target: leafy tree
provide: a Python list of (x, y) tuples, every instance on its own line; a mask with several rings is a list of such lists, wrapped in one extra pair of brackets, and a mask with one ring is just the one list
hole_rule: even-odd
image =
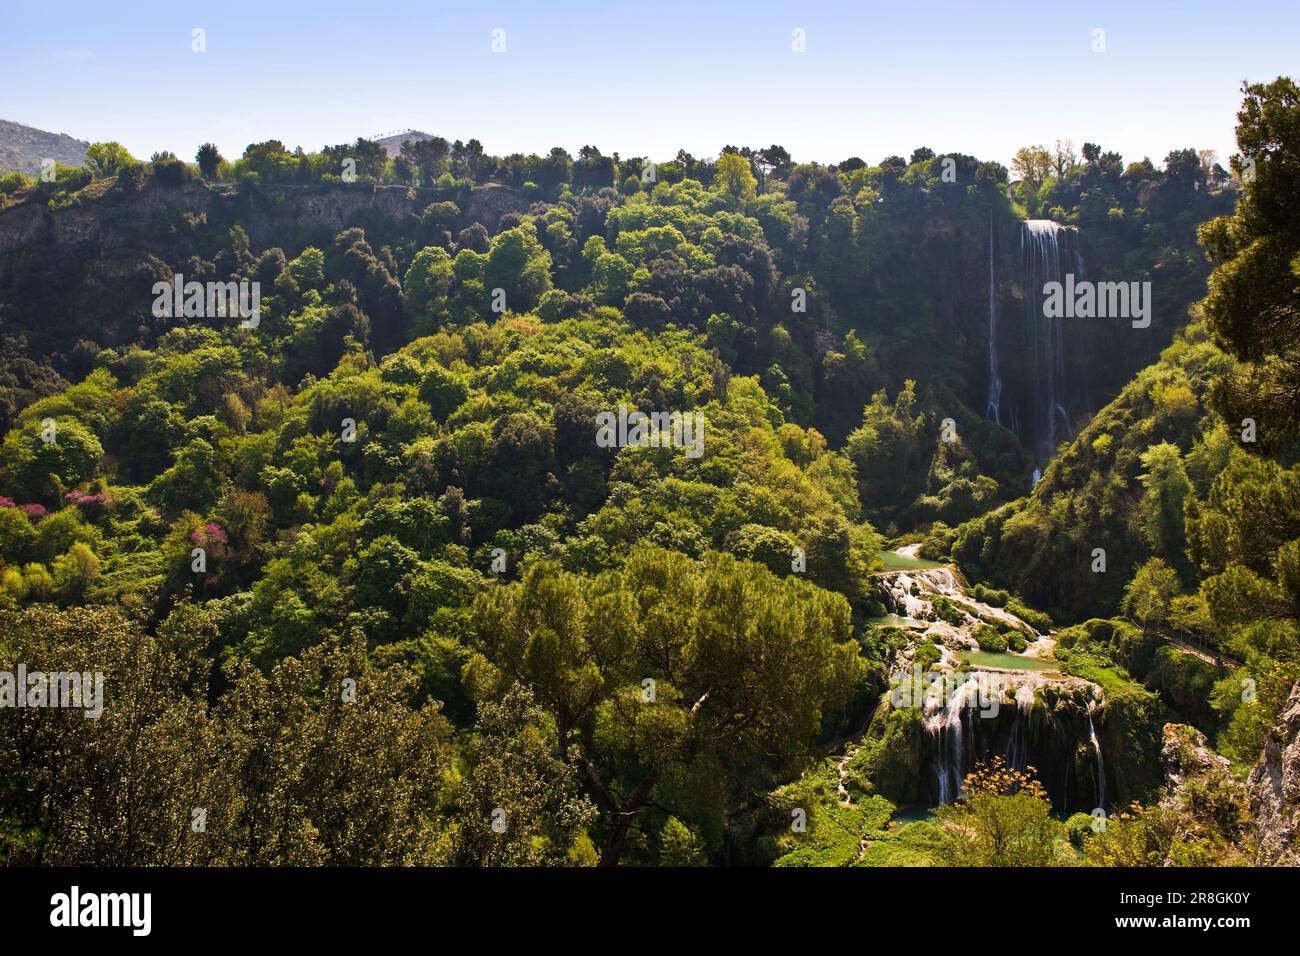
[(1060, 863), (1058, 843), (1063, 827), (1051, 817), (1051, 804), (1043, 787), (1033, 776), (1033, 767), (1021, 772), (1005, 766), (1001, 757), (994, 756), (991, 761), (980, 764), (965, 778), (962, 799), (939, 809), (937, 816), (945, 835), (939, 851), (946, 866), (1050, 866)]
[(64, 490), (75, 486), (96, 473), (104, 453), (100, 441), (89, 429), (73, 418), (55, 418), (53, 431), (39, 420), (30, 418), (21, 428), (12, 431), (3, 439), (4, 468), (12, 484), (25, 498), (40, 500), (52, 504), (61, 498)]
[[(505, 230), (493, 238), (485, 265), (484, 284), (488, 290), (499, 288), (504, 290), (507, 308), (516, 311), (526, 311), (534, 306), (543, 292), (551, 287), (550, 269), (551, 261), (550, 255), (538, 241), (535, 228), (530, 224)], [(489, 302), (480, 304), (481, 314), (485, 313)]]
[(1248, 369), (1226, 377), (1216, 395), (1216, 404), (1229, 422), (1252, 416), (1262, 424), (1260, 440), (1267, 447), (1296, 440), (1300, 410), (1295, 383), (1300, 380), (1300, 356), (1296, 353), (1295, 331), (1300, 325), (1300, 298), (1295, 281), (1300, 264), (1300, 220), (1293, 186), (1300, 176), (1300, 88), (1288, 77), (1270, 83), (1243, 86), (1245, 99), (1238, 118), (1239, 171), (1248, 171), (1236, 215), (1216, 219), (1201, 228), (1201, 239), (1216, 265), (1204, 305), (1205, 315), (1217, 341), (1234, 354), (1253, 363)]
[(515, 685), (498, 703), (487, 699), (479, 704), (478, 732), (469, 749), (461, 829), (458, 833), (458, 862), (488, 865), (566, 865), (582, 853), (586, 827), (596, 818), (596, 808), (579, 792), (579, 770), (556, 753), (554, 720), (536, 704), (528, 689)]
[(1147, 627), (1164, 625), (1169, 619), (1171, 603), (1180, 590), (1178, 578), (1175, 572), (1159, 558), (1153, 558), (1144, 563), (1126, 587), (1123, 604), (1123, 611)]
[(718, 189), (733, 200), (742, 202), (754, 198), (757, 182), (747, 161), (737, 153), (724, 153), (718, 160), (715, 182)]
[(325, 283), (325, 259), (322, 251), (309, 245), (293, 260), (287, 263), (286, 268), (301, 289), (319, 288)]
[(1011, 170), (1035, 192), (1042, 184), (1051, 171), (1053, 164), (1052, 157), (1045, 146), (1019, 147), (1011, 161)]
[(677, 817), (670, 817), (665, 823), (660, 833), (659, 865), (671, 867), (690, 867), (701, 866), (706, 862), (702, 842)]
[(1150, 447), (1141, 456), (1142, 465), (1147, 469), (1141, 478), (1145, 489), (1142, 518), (1144, 528), (1153, 548), (1159, 553), (1181, 564), (1185, 539), (1184, 518), (1184, 502), (1191, 488), (1178, 448), (1170, 443), (1164, 442)]
[(557, 723), (556, 752), (582, 771), (584, 785), (601, 811), (601, 863), (613, 866), (623, 857), (634, 822), (653, 810), (654, 795), (671, 788), (678, 774), (706, 770), (734, 784), (797, 758), (826, 715), (840, 706), (863, 671), (850, 635), (847, 603), (802, 581), (776, 578), (760, 567), (720, 556), (701, 564), (653, 547), (635, 549), (624, 571), (609, 572), (589, 584), (547, 562), (532, 566), (521, 583), (492, 591), (480, 604), (478, 629), (483, 655), (471, 666), (483, 694), (514, 680), (527, 684)]
[(453, 278), (452, 258), (444, 248), (429, 245), (417, 253), (405, 275), (403, 282), (404, 307), (415, 322), (417, 331), (432, 332), (447, 314), (449, 294)]
[(198, 149), (196, 155), (196, 161), (203, 176), (208, 179), (216, 178), (220, 165), (225, 161), (215, 145), (211, 143), (203, 143)]
[(138, 163), (123, 146), (115, 141), (92, 143), (86, 150), (86, 166), (92, 170), (96, 177), (111, 177), (128, 167)]

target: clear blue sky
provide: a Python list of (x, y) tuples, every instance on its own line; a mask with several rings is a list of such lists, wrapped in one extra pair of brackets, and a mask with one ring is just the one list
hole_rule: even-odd
[[(1065, 138), (1099, 143), (1133, 160), (1189, 145), (1231, 154), (1239, 83), (1300, 74), (1300, 1), (1254, 0), (1236, 4), (1139, 0), (1118, 3), (936, 2), (777, 3), (725, 0), (606, 2), (231, 2), (199, 4), (101, 1), (9, 4), (0, 36), (0, 117), (93, 141), (117, 139), (142, 158), (164, 148), (191, 159), (198, 144), (211, 139), (233, 160), (248, 143), (274, 137), (309, 149), (408, 127), (462, 139), (477, 137), (491, 154), (596, 144), (605, 152), (668, 158), (683, 147), (698, 156), (715, 156), (723, 145), (783, 145), (799, 160), (834, 162), (855, 154), (871, 162), (923, 145), (1007, 162), (1017, 146)], [(191, 30), (206, 29), (207, 53), (191, 53)], [(505, 29), (506, 53), (491, 53), (491, 31)], [(795, 28), (806, 30), (807, 53), (791, 52)], [(1094, 28), (1105, 29), (1106, 52), (1090, 52)]]

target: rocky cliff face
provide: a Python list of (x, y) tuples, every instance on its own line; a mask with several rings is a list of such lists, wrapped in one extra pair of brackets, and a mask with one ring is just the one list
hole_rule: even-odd
[(1163, 865), (1250, 865), (1254, 839), (1247, 789), (1240, 779), (1231, 772), (1229, 760), (1211, 750), (1203, 733), (1188, 725), (1167, 723), (1163, 727), (1161, 760), (1165, 773), (1165, 795), (1159, 804), (1172, 824)]
[[(410, 191), (403, 187), (292, 185), (237, 189), (192, 183), (172, 188), (153, 184), (134, 194), (111, 193), (100, 200), (53, 210), (38, 202), (27, 202), (0, 212), (0, 263), (38, 243), (64, 246), (91, 243), (107, 250), (134, 239), (168, 217), (180, 214), (204, 218), (211, 223), (240, 223), (257, 248), (279, 243), (287, 223), (307, 233), (322, 234), (327, 238), (347, 227), (372, 225), (379, 222), (398, 223), (413, 219), (430, 203), (440, 198), (428, 190)], [(529, 203), (513, 189), (499, 185), (484, 185), (457, 197), (463, 225), (479, 221), (493, 234), (503, 214), (526, 211)]]
[(1258, 823), (1258, 863), (1263, 865), (1300, 866), (1300, 682), (1296, 682), (1278, 724), (1269, 734), (1259, 761), (1250, 773), (1247, 784), (1251, 811)]
[(1166, 793), (1172, 798), (1182, 794), (1190, 779), (1209, 773), (1228, 773), (1231, 767), (1228, 759), (1212, 751), (1203, 733), (1190, 725), (1168, 723), (1164, 725), (1161, 759), (1165, 774)]

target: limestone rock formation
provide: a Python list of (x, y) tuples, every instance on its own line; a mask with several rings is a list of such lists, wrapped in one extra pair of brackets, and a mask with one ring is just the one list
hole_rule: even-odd
[(1167, 792), (1172, 796), (1181, 792), (1190, 778), (1218, 769), (1228, 773), (1230, 766), (1229, 760), (1211, 750), (1203, 733), (1190, 725), (1166, 723), (1163, 729), (1163, 743), (1161, 753), (1161, 760), (1165, 771)]
[(1278, 723), (1267, 737), (1261, 757), (1250, 773), (1247, 784), (1251, 811), (1258, 823), (1259, 848), (1257, 862), (1263, 865), (1300, 865), (1300, 682), (1296, 682)]

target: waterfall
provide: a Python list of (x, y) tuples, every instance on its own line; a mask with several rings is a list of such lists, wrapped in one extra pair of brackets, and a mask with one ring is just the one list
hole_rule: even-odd
[[(1097, 720), (1105, 722), (1103, 689), (1095, 683), (1047, 667), (1024, 669), (999, 663), (962, 662), (964, 654), (977, 648), (975, 630), (983, 624), (1020, 632), (1031, 642), (1043, 637), (1017, 615), (974, 598), (950, 566), (882, 572), (872, 576), (874, 592), (887, 611), (910, 618), (905, 632), (910, 643), (894, 651), (887, 699), (890, 709), (919, 708), (919, 734), (910, 738), (917, 750), (919, 796), (933, 805), (952, 803), (962, 797), (966, 775), (979, 764), (1000, 756), (1008, 769), (1033, 774), (1047, 790), (1055, 810), (1089, 812), (1106, 802), (1107, 781)], [(925, 664), (917, 650), (923, 642), (939, 649), (939, 659)]]
[(933, 692), (944, 687), (938, 680), (925, 694), (921, 724), (923, 734), (922, 767), (927, 776), (927, 799), (943, 805), (962, 798), (965, 777), (978, 763), (1000, 755), (1008, 769), (1027, 772), (1029, 767), (1046, 789), (1055, 809), (1091, 812), (1096, 806), (1105, 806), (1107, 784), (1101, 743), (1093, 715), (1100, 702), (1100, 690), (1077, 682), (1072, 686), (1040, 673), (1026, 673), (974, 671), (963, 680), (958, 673), (949, 677), (962, 683), (947, 686), (947, 697)]
[(1046, 282), (1062, 282), (1066, 270), (1081, 275), (1083, 262), (1079, 249), (1077, 229), (1048, 220), (1028, 220), (1021, 225), (1020, 249), (1025, 285), (1026, 318), (1034, 369), (1034, 388), (1028, 424), (1029, 434), (1022, 437), (1043, 462), (1055, 453), (1058, 441), (1058, 423), (1064, 423), (1067, 437), (1070, 429), (1069, 415), (1060, 396), (1064, 390), (1065, 368), (1064, 336), (1061, 317), (1049, 318), (1043, 315), (1043, 289)]
[(1006, 762), (1009, 767), (1016, 770), (1024, 770), (1027, 765), (1027, 747), (1025, 727), (1026, 723), (1025, 718), (1029, 712), (1034, 700), (1033, 685), (1025, 684), (1017, 690), (1015, 700), (1018, 713), (1012, 731), (1007, 750)]
[[(1036, 640), (1040, 633), (1022, 619), (1002, 608), (977, 600), (967, 593), (950, 567), (888, 572), (875, 576), (881, 599), (887, 611), (923, 624), (929, 622), (929, 629), (942, 631), (951, 636), (970, 638), (971, 630), (982, 621), (999, 622)], [(964, 609), (964, 623), (952, 626), (937, 619), (933, 601), (936, 596), (957, 598)], [(973, 646), (973, 639), (966, 641)]]
[(993, 211), (990, 207), (989, 219), (987, 261), (988, 265), (988, 356), (989, 360), (987, 402), (986, 416), (1000, 425), (1000, 409), (1002, 385), (998, 368), (997, 335), (997, 320), (995, 292), (994, 243)]
[(951, 803), (960, 798), (966, 769), (966, 756), (963, 730), (967, 712), (974, 704), (972, 696), (976, 689), (975, 681), (967, 680), (954, 689), (947, 701), (926, 698), (923, 726), (935, 743), (933, 767), (937, 786), (938, 802), (942, 804)]
[(926, 595), (939, 594), (947, 596), (960, 593), (961, 587), (951, 569), (942, 567), (890, 573), (881, 576), (880, 581), (889, 597), (889, 603), (893, 612), (918, 620), (923, 620), (931, 605)]
[(1097, 774), (1097, 785), (1098, 795), (1097, 806), (1104, 809), (1106, 805), (1106, 785), (1105, 768), (1101, 745), (1096, 730), (1093, 718), (1095, 707), (1095, 701), (1088, 707), (1088, 720), (1090, 740), (1096, 762)]

